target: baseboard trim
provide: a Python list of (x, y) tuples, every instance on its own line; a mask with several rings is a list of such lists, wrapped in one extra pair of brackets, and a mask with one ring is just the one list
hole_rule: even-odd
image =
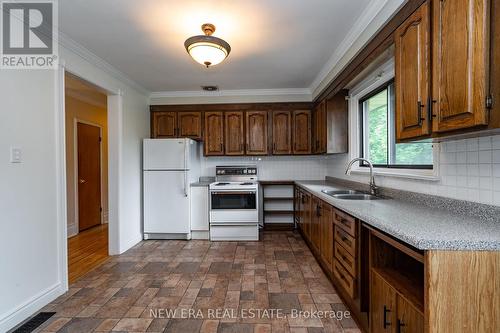
[(192, 229), (191, 233), (192, 239), (197, 240), (209, 240), (210, 237), (209, 232), (210, 231), (193, 231)]
[(45, 306), (66, 292), (63, 287), (61, 283), (57, 283), (36, 295), (23, 303), (15, 309), (8, 313), (0, 315), (0, 332), (6, 332), (10, 329), (15, 327), (27, 319), (38, 311)]
[(78, 228), (76, 224), (68, 224), (67, 231), (67, 238), (69, 238), (74, 236), (78, 234)]

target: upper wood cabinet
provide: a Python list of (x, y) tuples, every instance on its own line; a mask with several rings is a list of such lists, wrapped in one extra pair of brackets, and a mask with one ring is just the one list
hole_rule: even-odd
[(202, 138), (202, 112), (178, 112), (177, 118), (178, 128), (177, 137), (186, 137), (198, 140)]
[(395, 43), (396, 140), (400, 141), (430, 136), (437, 137), (443, 136), (452, 131), (466, 132), (481, 126), (495, 128), (500, 126), (499, 116), (492, 115), (490, 120), (489, 110), (492, 106), (490, 95), (490, 80), (494, 95), (500, 80), (490, 73), (490, 59), (498, 49), (490, 35), (498, 32), (498, 17), (490, 17), (492, 2), (487, 0), (426, 1), (396, 29), (394, 37)]
[(216, 112), (205, 112), (204, 119), (205, 136), (204, 137), (204, 151), (206, 156), (217, 156), (224, 155), (224, 113), (215, 111)]
[(292, 132), (291, 111), (272, 111), (272, 153), (275, 155), (288, 155), (292, 153)]
[(441, 132), (488, 124), (488, 117), (486, 101), (489, 91), (489, 80), (490, 34), (490, 0), (447, 0), (445, 1), (433, 1), (432, 13), (433, 23), (433, 40), (432, 44), (433, 52), (433, 98), (436, 102), (433, 106), (433, 131)]
[(172, 138), (185, 137), (198, 140), (202, 138), (202, 127), (201, 112), (181, 112), (170, 111), (166, 112), (153, 112), (151, 115), (151, 124), (152, 132), (151, 134), (152, 138)]
[(312, 131), (313, 135), (313, 139), (312, 152), (315, 154), (321, 154), (327, 152), (327, 122), (326, 107), (327, 105), (326, 100), (322, 100), (315, 108), (313, 112), (313, 127)]
[(247, 111), (245, 116), (246, 134), (246, 155), (268, 155), (268, 137), (267, 133), (268, 129), (268, 111)]
[(233, 112), (225, 112), (225, 122), (224, 126), (225, 130), (225, 155), (244, 155), (245, 151), (245, 145), (244, 122), (244, 112), (238, 111)]
[(173, 138), (177, 137), (177, 112), (153, 112), (151, 115), (151, 138)]
[(293, 128), (293, 154), (299, 155), (302, 154), (311, 154), (311, 110), (297, 110), (293, 112), (292, 126)]
[(431, 102), (429, 98), (430, 86), (430, 34), (429, 5), (426, 1), (422, 6), (413, 13), (395, 32), (395, 93), (396, 139), (400, 140), (425, 136), (430, 135), (430, 116), (429, 111)]

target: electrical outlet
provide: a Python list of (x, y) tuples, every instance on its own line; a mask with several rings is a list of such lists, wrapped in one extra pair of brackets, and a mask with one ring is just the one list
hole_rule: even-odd
[(11, 147), (10, 150), (10, 162), (13, 163), (21, 163), (22, 161), (22, 151), (20, 147)]

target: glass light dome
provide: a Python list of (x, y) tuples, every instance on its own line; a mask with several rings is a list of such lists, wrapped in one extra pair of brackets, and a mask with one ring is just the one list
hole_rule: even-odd
[(229, 44), (225, 41), (219, 38), (210, 35), (215, 31), (215, 26), (208, 24), (202, 25), (202, 29), (205, 33), (205, 35), (194, 36), (187, 39), (184, 44), (187, 51), (195, 61), (207, 67), (219, 64), (229, 55), (231, 49)]

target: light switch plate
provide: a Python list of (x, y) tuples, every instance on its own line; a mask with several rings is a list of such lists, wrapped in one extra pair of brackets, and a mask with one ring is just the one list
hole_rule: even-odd
[(22, 161), (22, 151), (20, 147), (11, 147), (10, 150), (10, 162), (13, 163), (21, 163)]

